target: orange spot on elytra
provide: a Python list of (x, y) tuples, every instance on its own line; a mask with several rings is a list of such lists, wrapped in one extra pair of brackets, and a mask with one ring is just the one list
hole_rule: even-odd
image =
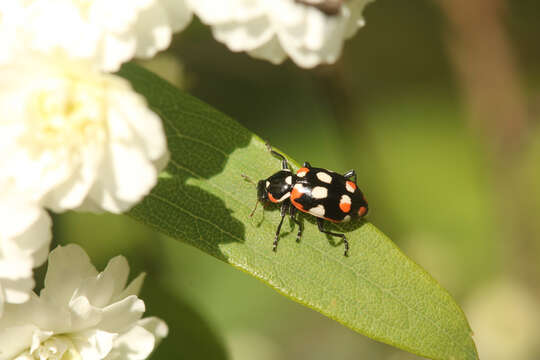
[(301, 167), (303, 168), (298, 169), (297, 174), (304, 172), (304, 173), (308, 173), (309, 171), (309, 169), (305, 167)]
[(348, 186), (349, 186), (354, 190), (356, 190), (357, 187), (355, 183), (350, 181), (348, 181), (346, 182)]
[(268, 197), (271, 202), (276, 203), (278, 202), (272, 195), (271, 193), (268, 193)]
[(350, 211), (351, 205), (350, 203), (342, 202), (341, 201), (339, 205), (340, 209), (345, 213), (348, 213)]
[(293, 187), (290, 198), (293, 205), (294, 206), (301, 211), (306, 212), (307, 212), (300, 203), (296, 202), (296, 199), (300, 198), (302, 196), (302, 192), (301, 192), (295, 187)]
[(358, 215), (361, 217), (365, 215), (367, 212), (367, 208), (363, 206), (361, 207), (360, 207), (358, 211)]
[(291, 200), (295, 200), (303, 195), (302, 194), (296, 187), (294, 187), (291, 192)]
[(303, 212), (307, 212), (305, 213), (309, 212), (303, 208), (302, 204), (292, 201), (291, 203), (299, 210)]

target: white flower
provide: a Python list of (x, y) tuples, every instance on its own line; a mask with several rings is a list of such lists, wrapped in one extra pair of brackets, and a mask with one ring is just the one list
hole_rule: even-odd
[(103, 71), (116, 71), (122, 63), (136, 56), (146, 58), (154, 56), (156, 52), (163, 50), (169, 46), (173, 32), (180, 31), (190, 22), (192, 15), (184, 0), (23, 0), (10, 0), (2, 2), (14, 2), (10, 7), (3, 5), (0, 9), (0, 17), (8, 19), (17, 14), (16, 21), (12, 20), (4, 27), (11, 33), (16, 32), (19, 41), (10, 48), (12, 52), (25, 53), (29, 50), (48, 54), (61, 53), (77, 59), (92, 59)]
[(124, 211), (142, 198), (156, 184), (158, 171), (163, 167), (167, 155), (165, 138), (159, 117), (148, 108), (144, 99), (133, 91), (128, 82), (118, 76), (101, 73), (84, 63), (62, 62), (33, 57), (34, 61), (25, 62), (21, 60), (8, 66), (0, 67), (0, 176), (11, 178), (21, 192), (33, 195), (33, 200), (56, 211), (69, 209), (104, 210), (117, 213)]
[[(323, 1), (267, 0), (188, 0), (193, 10), (203, 22), (212, 26), (214, 36), (229, 47), (233, 51), (246, 51), (254, 57), (268, 60), (274, 63), (280, 63), (290, 56), (295, 63), (302, 67), (310, 68), (322, 63), (334, 63), (340, 55), (344, 40), (352, 36), (364, 23), (362, 12), (365, 6), (370, 0), (353, 0), (345, 1), (336, 8), (337, 12), (333, 14), (323, 11), (319, 7)], [(310, 2), (317, 3), (313, 5), (305, 4)]]
[(141, 318), (145, 310), (144, 302), (137, 297), (143, 281), (143, 274), (139, 275), (126, 287), (129, 269), (126, 259), (120, 256), (111, 259), (104, 271), (100, 273), (94, 268), (84, 250), (75, 244), (62, 247), (58, 247), (50, 253), (45, 285), (39, 296), (34, 294), (30, 301), (19, 305), (7, 305), (4, 317), (0, 319), (0, 360), (16, 359), (23, 360), (37, 359), (42, 360), (78, 359), (83, 360), (117, 359), (134, 360), (145, 359), (152, 351), (160, 339), (167, 335), (167, 327), (163, 321), (157, 318)]
[(38, 206), (27, 201), (22, 194), (16, 194), (9, 183), (0, 181), (0, 318), (3, 313), (4, 303), (21, 303), (27, 301), (34, 286), (32, 269), (40, 265), (46, 260), (51, 238), (51, 221), (47, 213)]

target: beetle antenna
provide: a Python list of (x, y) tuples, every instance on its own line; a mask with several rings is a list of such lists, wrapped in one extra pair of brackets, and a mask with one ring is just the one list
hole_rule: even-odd
[(258, 206), (259, 202), (259, 200), (257, 200), (254, 208), (250, 214), (250, 217), (254, 217), (253, 216)]
[(254, 181), (251, 178), (244, 174), (241, 174), (241, 175), (244, 179), (245, 180), (254, 185), (256, 185)]

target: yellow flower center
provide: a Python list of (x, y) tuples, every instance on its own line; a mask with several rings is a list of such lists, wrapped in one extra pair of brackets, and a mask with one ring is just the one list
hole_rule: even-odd
[(29, 105), (29, 121), (31, 125), (31, 130), (25, 139), (30, 147), (39, 151), (48, 150), (58, 150), (75, 151), (80, 148), (93, 143), (101, 143), (105, 139), (107, 130), (106, 126), (107, 106), (105, 95), (105, 86), (104, 81), (95, 81), (77, 78), (71, 78), (54, 79), (32, 94)]
[(78, 0), (74, 2), (78, 5), (78, 6), (82, 14), (86, 17), (89, 12), (91, 6), (93, 5), (94, 1), (95, 0)]
[(82, 357), (70, 339), (65, 336), (53, 336), (42, 343), (35, 349), (27, 353), (32, 359), (39, 360), (81, 360)]

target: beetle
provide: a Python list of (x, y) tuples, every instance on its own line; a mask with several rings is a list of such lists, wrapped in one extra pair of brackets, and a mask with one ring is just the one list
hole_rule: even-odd
[[(271, 154), (281, 160), (281, 169), (269, 177), (257, 182), (257, 204), (270, 202), (280, 204), (281, 219), (277, 228), (273, 244), (273, 251), (277, 251), (280, 232), (285, 216), (289, 215), (293, 222), (297, 224), (299, 228), (297, 236), (297, 242), (301, 239), (303, 228), (302, 224), (296, 217), (297, 211), (301, 211), (317, 217), (318, 231), (336, 237), (341, 237), (344, 244), (344, 256), (348, 256), (349, 244), (345, 234), (324, 230), (325, 220), (335, 223), (346, 222), (356, 218), (363, 218), (368, 213), (368, 204), (363, 194), (356, 184), (357, 176), (354, 170), (341, 174), (322, 168), (312, 167), (308, 162), (304, 162), (303, 167), (293, 174), (286, 157), (274, 150), (267, 142), (266, 146)], [(251, 214), (251, 217), (256, 209), (256, 205)]]

